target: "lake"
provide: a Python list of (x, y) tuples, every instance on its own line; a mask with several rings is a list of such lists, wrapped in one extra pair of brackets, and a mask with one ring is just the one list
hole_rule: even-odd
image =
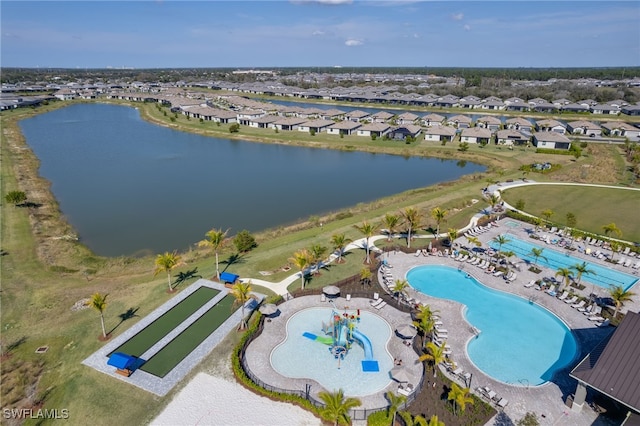
[(254, 232), (291, 223), (412, 189), (457, 179), (463, 175), (485, 171), (485, 167), (469, 162), (295, 147), (207, 137), (178, 131), (146, 122), (135, 108), (97, 103), (74, 105), (22, 120), (20, 126), (28, 144), (40, 161), (40, 175), (52, 182), (51, 189), (66, 219), (76, 230), (82, 242), (97, 254), (106, 256), (141, 255), (184, 249), (204, 238), (204, 234), (212, 228), (230, 229), (230, 236), (244, 229)]

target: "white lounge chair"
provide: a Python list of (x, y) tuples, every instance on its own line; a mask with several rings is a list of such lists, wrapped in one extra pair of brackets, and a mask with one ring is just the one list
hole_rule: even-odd
[(578, 298), (578, 296), (575, 296), (575, 295), (569, 299), (564, 300), (565, 303), (569, 304), (573, 304), (577, 302)]
[(351, 299), (351, 294), (347, 294), (346, 297), (346, 301), (350, 301)]
[(383, 301), (382, 302), (374, 306), (375, 308), (375, 309), (379, 310), (383, 308), (383, 307), (387, 305), (387, 303), (383, 300), (381, 299), (379, 299)]
[(528, 282), (528, 283), (523, 286), (526, 288), (530, 288), (534, 286), (536, 282), (535, 279), (533, 279)]
[(559, 297), (558, 295), (558, 300), (563, 300), (567, 298), (565, 297), (567, 297), (569, 293), (566, 291), (564, 291)]
[(554, 296), (556, 295), (556, 290), (555, 292), (556, 287), (555, 285), (551, 285), (549, 289), (547, 290), (546, 291), (547, 294)]
[(597, 322), (596, 325), (598, 327), (606, 327), (610, 325), (610, 321), (608, 318), (601, 322)]
[(597, 315), (592, 316), (588, 317), (589, 321), (600, 322), (602, 322), (606, 319), (601, 316)]
[(578, 309), (584, 306), (586, 302), (584, 301), (586, 300), (582, 300), (578, 303), (574, 304), (571, 305), (572, 308)]
[(417, 257), (421, 255), (422, 254), (422, 250), (416, 250), (415, 255), (415, 257)]

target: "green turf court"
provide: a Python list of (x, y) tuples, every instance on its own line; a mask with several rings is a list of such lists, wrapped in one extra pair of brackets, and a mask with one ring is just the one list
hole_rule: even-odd
[(168, 373), (231, 316), (235, 298), (228, 295), (222, 299), (164, 347), (147, 361), (141, 368), (141, 370), (162, 378)]
[(120, 352), (139, 357), (166, 335), (204, 305), (215, 297), (220, 291), (209, 287), (202, 286), (150, 324), (111, 353)]

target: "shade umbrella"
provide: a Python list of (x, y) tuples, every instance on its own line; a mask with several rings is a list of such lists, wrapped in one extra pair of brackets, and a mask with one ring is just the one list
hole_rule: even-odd
[(405, 382), (409, 382), (410, 380), (410, 376), (408, 371), (405, 367), (401, 366), (396, 366), (390, 370), (390, 376), (395, 380), (402, 383)]
[(340, 294), (340, 288), (336, 286), (330, 285), (332, 286), (327, 286), (323, 288), (323, 293), (324, 293), (328, 296), (335, 296), (339, 294)]
[(263, 315), (268, 316), (275, 314), (278, 310), (278, 308), (275, 304), (269, 303), (261, 306), (260, 306), (259, 310)]
[(416, 328), (409, 324), (401, 324), (403, 325), (399, 325), (396, 329), (396, 332), (401, 336), (405, 338), (413, 338), (417, 333), (417, 332)]

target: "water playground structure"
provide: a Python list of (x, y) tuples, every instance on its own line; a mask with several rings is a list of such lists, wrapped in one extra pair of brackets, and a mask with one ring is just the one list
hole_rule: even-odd
[(350, 312), (346, 309), (341, 313), (334, 307), (331, 313), (331, 317), (329, 323), (322, 322), (322, 330), (325, 336), (319, 336), (309, 332), (304, 332), (303, 336), (315, 341), (329, 346), (329, 351), (338, 361), (338, 368), (340, 368), (340, 361), (344, 359), (348, 354), (352, 347), (356, 342), (364, 348), (364, 358), (361, 362), (362, 372), (379, 372), (379, 367), (378, 362), (373, 356), (373, 351), (371, 342), (368, 337), (358, 330), (358, 324), (361, 319), (360, 314), (360, 310)]

